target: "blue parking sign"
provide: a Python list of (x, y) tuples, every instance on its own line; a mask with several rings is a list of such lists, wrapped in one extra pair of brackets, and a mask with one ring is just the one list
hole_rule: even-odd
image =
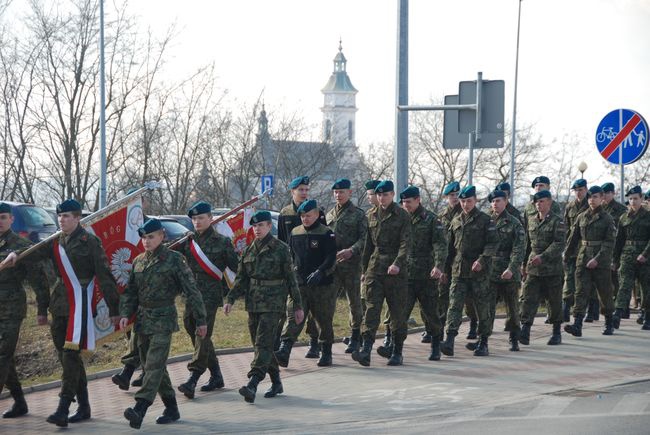
[(268, 195), (272, 195), (274, 186), (274, 176), (271, 174), (267, 175), (265, 175), (261, 176), (261, 194), (263, 194), (267, 191), (270, 191)]

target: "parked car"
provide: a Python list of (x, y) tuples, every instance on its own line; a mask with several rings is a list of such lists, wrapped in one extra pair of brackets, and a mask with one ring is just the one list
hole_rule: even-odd
[(175, 219), (163, 216), (147, 216), (150, 218), (156, 218), (160, 220), (162, 225), (165, 230), (165, 237), (164, 241), (165, 243), (173, 241), (184, 236), (188, 231), (186, 227), (177, 221)]
[(192, 221), (190, 217), (186, 215), (161, 215), (161, 218), (168, 218), (176, 220), (179, 223), (189, 230), (193, 232), (194, 228)]
[(7, 201), (3, 201), (11, 206), (14, 218), (14, 222), (12, 226), (12, 230), (21, 236), (27, 238), (36, 243), (48, 237), (58, 231), (57, 225), (49, 213), (41, 207), (30, 204)]

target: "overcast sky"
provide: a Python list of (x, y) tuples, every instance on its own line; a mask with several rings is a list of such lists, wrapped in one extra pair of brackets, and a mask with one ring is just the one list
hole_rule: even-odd
[[(221, 85), (234, 98), (248, 102), (254, 101), (263, 88), (267, 105), (300, 111), (310, 124), (320, 125), (323, 97), (320, 91), (328, 79), (341, 36), (351, 81), (357, 89), (357, 142), (362, 148), (373, 142), (392, 141), (394, 131), (397, 0), (202, 0), (133, 0), (131, 10), (141, 17), (143, 23), (161, 31), (175, 20), (180, 32), (173, 49), (169, 71), (181, 77), (200, 65), (214, 61)], [(517, 124), (536, 123), (538, 130), (548, 139), (574, 133), (588, 143), (586, 159), (595, 171), (602, 161), (595, 148), (594, 137), (598, 123), (607, 112), (620, 107), (635, 109), (650, 120), (650, 0), (524, 0), (522, 4), (519, 81)], [(506, 83), (506, 119), (512, 118), (518, 0), (410, 0), (410, 102), (415, 104), (457, 93), (458, 81), (475, 79), (477, 71), (482, 71), (484, 79), (503, 79)]]

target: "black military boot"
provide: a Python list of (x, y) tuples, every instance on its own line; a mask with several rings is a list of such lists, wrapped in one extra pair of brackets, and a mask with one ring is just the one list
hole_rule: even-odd
[(645, 310), (641, 310), (636, 320), (636, 323), (640, 325), (643, 325), (645, 320), (646, 315)]
[(46, 420), (47, 422), (55, 425), (61, 427), (68, 427), (68, 418), (69, 408), (72, 401), (69, 399), (61, 397), (59, 400), (59, 403), (55, 413), (51, 414)]
[(13, 405), (7, 410), (3, 413), (2, 418), (14, 418), (22, 416), (28, 414), (28, 407), (24, 397), (24, 393), (20, 387), (16, 389), (10, 391), (11, 396), (13, 397), (14, 401)]
[(445, 341), (440, 344), (441, 353), (447, 356), (453, 356), (454, 354), (454, 346), (455, 338), (457, 334), (457, 332), (447, 332), (447, 336)]
[(482, 336), (481, 337), (477, 347), (474, 351), (474, 356), (489, 356), (488, 345), (488, 337)]
[[(305, 355), (305, 358), (315, 359), (320, 357), (320, 347), (317, 338), (310, 338), (309, 347), (309, 348)], [(280, 348), (281, 350), (282, 345), (282, 343)], [(285, 366), (282, 367), (286, 367), (286, 364)]]
[(630, 319), (630, 309), (628, 305), (623, 311), (622, 319)]
[(403, 361), (403, 357), (402, 353), (403, 349), (403, 341), (395, 341), (392, 346), (393, 350), (391, 355), (387, 363), (388, 366), (395, 366), (402, 365)]
[(377, 353), (384, 358), (385, 358), (389, 359), (393, 352), (393, 348), (394, 344), (391, 340), (387, 345), (382, 345), (377, 347)]
[(553, 332), (551, 337), (547, 343), (547, 345), (557, 345), (561, 344), (561, 324), (562, 323), (558, 322), (553, 324)]
[(563, 299), (562, 305), (563, 321), (564, 322), (569, 322), (570, 320), (570, 310), (572, 306), (574, 301), (574, 297), (569, 297), (571, 298)]
[(111, 377), (112, 382), (118, 386), (122, 390), (128, 391), (131, 379), (131, 378), (135, 370), (134, 366), (126, 364), (128, 365), (124, 365), (120, 373), (116, 374)]
[(265, 392), (264, 397), (267, 398), (272, 398), (278, 395), (283, 393), (283, 386), (281, 382), (280, 375), (279, 371), (273, 373), (269, 372), (270, 377), (272, 382), (271, 387)]
[(581, 337), (582, 335), (583, 317), (581, 316), (574, 316), (574, 323), (572, 324), (565, 325), (564, 328), (565, 332), (566, 332), (576, 337)]
[(590, 309), (592, 312), (592, 318), (593, 316), (594, 321), (599, 321), (600, 308), (600, 304), (598, 299), (596, 298), (591, 300), (589, 305)]
[(345, 353), (351, 353), (356, 350), (358, 350), (360, 346), (361, 338), (360, 329), (352, 329), (351, 337), (350, 337), (347, 348), (345, 349)]
[(620, 327), (620, 322), (622, 317), (623, 311), (622, 309), (617, 308), (614, 312), (612, 316), (612, 324), (614, 329), (619, 329)]
[(140, 387), (143, 385), (143, 381), (145, 374), (144, 368), (143, 368), (140, 374), (136, 379), (131, 382), (131, 386), (136, 387)]
[(609, 315), (605, 316), (605, 327), (602, 332), (602, 335), (613, 335), (614, 330), (613, 321), (613, 317), (612, 315)]
[(371, 354), (373, 343), (369, 338), (364, 338), (361, 350), (351, 354), (353, 360), (357, 362), (361, 365), (366, 367), (370, 365), (371, 358)]
[(510, 351), (516, 352), (520, 350), (519, 345), (519, 337), (516, 331), (510, 331), (509, 338), (510, 347), (509, 350)]
[(511, 332), (511, 328), (509, 323), (507, 322), (506, 321), (503, 331), (506, 332)]
[(529, 345), (530, 341), (530, 339), (531, 325), (526, 323), (522, 324), (520, 333), (519, 338), (519, 342), (523, 345)]
[(470, 319), (470, 328), (467, 337), (466, 337), (468, 340), (477, 339), (477, 331), (478, 321), (474, 319)]
[(178, 386), (178, 390), (184, 394), (188, 399), (193, 399), (195, 396), (195, 391), (196, 385), (201, 375), (202, 374), (196, 371), (191, 371), (190, 376), (186, 382)]
[(477, 348), (480, 340), (478, 340), (474, 342), (467, 342), (465, 346), (467, 350), (473, 351)]
[(383, 342), (383, 346), (386, 347), (390, 347), (392, 342), (392, 335), (390, 327), (387, 324), (386, 329), (386, 331), (385, 336)]
[(90, 419), (91, 417), (91, 410), (90, 406), (87, 386), (83, 387), (82, 386), (77, 394), (76, 398), (78, 405), (77, 411), (68, 418), (69, 423), (75, 423)]
[(165, 408), (162, 414), (156, 418), (156, 424), (168, 424), (176, 421), (180, 419), (180, 414), (176, 398), (174, 397), (169, 397), (167, 398), (162, 398)]
[(289, 362), (291, 352), (293, 345), (293, 341), (289, 339), (282, 339), (279, 349), (275, 352), (275, 356), (278, 363), (281, 367), (287, 367)]
[(650, 330), (650, 318), (646, 313), (645, 319), (643, 325), (641, 329), (644, 330)]
[(321, 346), (322, 350), (320, 359), (318, 360), (317, 365), (321, 367), (331, 366), (332, 364), (332, 343), (323, 343)]
[(216, 389), (222, 389), (225, 385), (224, 380), (220, 369), (219, 362), (216, 358), (209, 367), (210, 375), (209, 381), (205, 385), (201, 386), (200, 390), (204, 392), (212, 391)]
[(124, 412), (124, 416), (129, 422), (131, 428), (140, 429), (148, 408), (152, 405), (148, 400), (142, 399), (136, 399), (136, 405), (132, 408), (127, 408)]
[(239, 389), (239, 394), (243, 396), (245, 401), (248, 403), (254, 403), (258, 384), (262, 379), (256, 375), (251, 376), (247, 385), (243, 386)]
[(426, 331), (423, 331), (421, 337), (421, 343), (431, 343), (432, 337), (430, 333)]
[(440, 343), (439, 336), (433, 336), (432, 334), (431, 348), (431, 352), (428, 358), (428, 360), (433, 361), (437, 361), (441, 359)]

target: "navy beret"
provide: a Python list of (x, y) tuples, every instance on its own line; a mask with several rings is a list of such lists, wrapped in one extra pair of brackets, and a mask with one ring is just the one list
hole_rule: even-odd
[(204, 201), (198, 201), (191, 206), (187, 213), (190, 218), (194, 216), (202, 214), (207, 214), (205, 213), (211, 214), (212, 210), (211, 205), (208, 203)]
[(57, 205), (56, 210), (57, 214), (68, 212), (77, 211), (81, 211), (81, 206), (79, 202), (73, 199), (68, 199)]
[(332, 186), (332, 190), (346, 189), (350, 189), (351, 187), (351, 182), (349, 179), (345, 178), (341, 178), (336, 180)]
[(297, 210), (297, 212), (299, 215), (313, 210), (317, 208), (317, 201), (313, 199), (309, 199), (301, 203)]
[(533, 201), (536, 202), (541, 199), (548, 198), (552, 198), (551, 192), (547, 190), (541, 190), (543, 191), (536, 192), (533, 196)]
[(443, 191), (443, 195), (448, 195), (451, 193), (460, 191), (460, 183), (456, 181), (452, 181), (446, 185)]
[(4, 202), (0, 202), (0, 213), (3, 214), (7, 213), (11, 214), (12, 213), (12, 209), (10, 205)]
[(615, 192), (615, 186), (613, 183), (609, 182), (602, 184), (601, 186), (603, 190), (603, 192)]
[(537, 176), (532, 182), (532, 187), (534, 188), (536, 184), (541, 184), (539, 183), (550, 185), (550, 180), (548, 177), (544, 176)]
[(584, 179), (578, 179), (574, 181), (571, 187), (571, 189), (581, 188), (582, 187), (586, 187), (587, 185), (587, 181)]
[(495, 190), (489, 194), (488, 199), (490, 202), (494, 200), (496, 198), (506, 198), (507, 196), (504, 190)]
[(151, 218), (142, 224), (138, 229), (138, 233), (140, 237), (142, 237), (147, 234), (163, 229), (161, 221), (155, 218)]
[(603, 190), (601, 186), (596, 185), (591, 187), (588, 190), (588, 195), (596, 194), (599, 193), (603, 193)]
[(367, 180), (364, 185), (366, 190), (372, 190), (374, 191), (381, 181), (379, 180)]
[(498, 184), (495, 189), (497, 191), (505, 191), (509, 192), (511, 191), (511, 187), (509, 183), (508, 182), (505, 182)]
[(263, 210), (259, 210), (254, 213), (251, 218), (249, 222), (250, 225), (256, 224), (267, 221), (271, 222), (272, 220), (271, 214), (269, 211)]
[(310, 180), (308, 176), (302, 176), (300, 177), (294, 178), (289, 184), (289, 188), (292, 189), (296, 189), (298, 186), (303, 185), (309, 185)]
[(476, 197), (476, 190), (475, 186), (471, 185), (464, 187), (460, 192), (459, 196), (457, 196), (461, 199), (465, 199), (473, 197)]
[(392, 181), (388, 180), (384, 180), (379, 183), (375, 189), (375, 193), (385, 193), (394, 191), (394, 185)]
[(420, 192), (418, 187), (414, 186), (409, 186), (403, 190), (400, 194), (400, 199), (415, 198), (420, 196)]
[(642, 196), (643, 196), (643, 192), (641, 187), (637, 185), (629, 189), (626, 193), (626, 197), (634, 194), (638, 194)]

